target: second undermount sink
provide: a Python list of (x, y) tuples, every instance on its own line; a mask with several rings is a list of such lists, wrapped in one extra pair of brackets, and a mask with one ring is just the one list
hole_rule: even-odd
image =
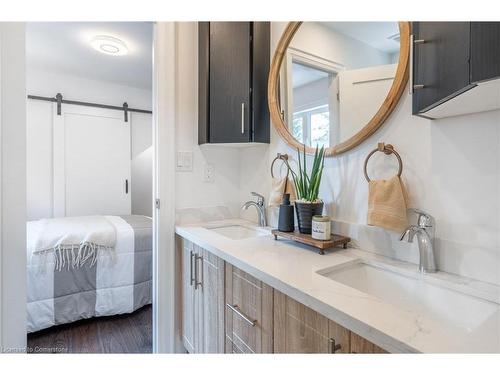
[(234, 240), (244, 239), (262, 236), (268, 234), (266, 231), (240, 225), (226, 225), (228, 226), (223, 226), (210, 228), (206, 228), (221, 235)]
[(492, 319), (498, 319), (500, 306), (496, 303), (460, 292), (447, 287), (445, 282), (438, 285), (422, 274), (406, 270), (399, 272), (381, 263), (371, 263), (358, 258), (357, 260), (317, 272), (323, 276), (377, 298), (396, 307), (423, 315), (436, 320), (445, 325), (450, 324), (468, 331), (472, 330)]

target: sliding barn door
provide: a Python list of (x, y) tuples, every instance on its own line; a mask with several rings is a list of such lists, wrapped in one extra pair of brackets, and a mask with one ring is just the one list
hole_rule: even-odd
[(120, 111), (69, 105), (63, 105), (61, 115), (54, 114), (54, 140), (53, 144), (54, 166), (54, 217), (89, 215), (125, 215), (131, 213), (131, 150), (130, 123), (124, 121), (124, 114)]

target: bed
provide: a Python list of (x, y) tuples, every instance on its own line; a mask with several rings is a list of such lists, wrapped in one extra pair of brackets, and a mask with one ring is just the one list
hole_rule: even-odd
[[(87, 318), (127, 313), (132, 312), (151, 302), (152, 290), (152, 221), (149, 217), (136, 215), (126, 216), (102, 216), (36, 220), (27, 223), (28, 252), (27, 277), (28, 290), (27, 303), (27, 331), (33, 332), (56, 325), (68, 323)], [(73, 247), (60, 246), (64, 242), (73, 243)]]

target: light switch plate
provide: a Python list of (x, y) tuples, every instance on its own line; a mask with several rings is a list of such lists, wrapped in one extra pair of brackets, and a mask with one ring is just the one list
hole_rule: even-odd
[(178, 151), (176, 155), (176, 170), (178, 171), (187, 172), (191, 172), (193, 169), (193, 153), (189, 151)]

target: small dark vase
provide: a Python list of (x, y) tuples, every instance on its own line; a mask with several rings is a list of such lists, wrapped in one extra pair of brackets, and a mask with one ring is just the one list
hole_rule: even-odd
[(297, 217), (299, 232), (303, 234), (311, 234), (312, 230), (312, 217), (315, 215), (322, 215), (324, 204), (323, 202), (315, 203), (297, 202), (296, 200), (295, 206)]

